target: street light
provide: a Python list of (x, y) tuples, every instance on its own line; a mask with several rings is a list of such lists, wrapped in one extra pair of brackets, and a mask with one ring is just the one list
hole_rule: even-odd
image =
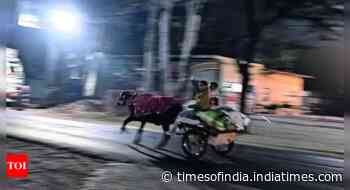
[(72, 13), (60, 10), (50, 11), (49, 18), (50, 24), (52, 28), (61, 32), (72, 34), (79, 34), (81, 30), (82, 24), (81, 17), (77, 14)]

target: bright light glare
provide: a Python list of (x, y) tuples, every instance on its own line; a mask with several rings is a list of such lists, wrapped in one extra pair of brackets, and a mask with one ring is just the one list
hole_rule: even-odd
[(50, 18), (51, 24), (53, 28), (59, 31), (75, 34), (80, 32), (81, 28), (81, 20), (79, 16), (74, 14), (63, 11), (52, 11), (51, 14)]

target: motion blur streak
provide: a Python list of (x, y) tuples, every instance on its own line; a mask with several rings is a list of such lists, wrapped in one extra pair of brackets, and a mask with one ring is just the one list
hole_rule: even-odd
[[(345, 28), (346, 26), (345, 33), (345, 42), (344, 46), (346, 51), (344, 52), (349, 52), (350, 48), (349, 44), (350, 30), (349, 26), (350, 20), (350, 13), (349, 15), (350, 7), (350, 3), (348, 0), (345, 4)], [(349, 171), (350, 165), (349, 161), (350, 157), (349, 153), (350, 147), (349, 148), (350, 142), (350, 138), (349, 140), (350, 133), (349, 128), (345, 127), (345, 153), (346, 151), (345, 158), (345, 170)], [(345, 122), (344, 126), (350, 126), (349, 125), (349, 120), (350, 118), (349, 111), (350, 100), (349, 102), (350, 92), (349, 85), (345, 85), (345, 108), (346, 106), (345, 113)], [(343, 64), (345, 64), (345, 71), (343, 72), (348, 73), (349, 73), (350, 69), (350, 65), (344, 63), (349, 61), (350, 57), (347, 53), (343, 56), (345, 56), (345, 61)], [(349, 172), (347, 172), (345, 174), (345, 186), (349, 186)], [(346, 78), (343, 80), (348, 81), (350, 80), (350, 79), (349, 75), (345, 75)]]

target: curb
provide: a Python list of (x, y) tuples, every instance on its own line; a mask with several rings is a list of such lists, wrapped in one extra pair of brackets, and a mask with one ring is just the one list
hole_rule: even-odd
[(329, 122), (340, 123), (344, 123), (345, 121), (345, 119), (340, 117), (324, 116), (313, 116), (309, 115), (303, 116), (281, 116), (265, 114), (261, 114), (263, 115), (255, 115), (258, 116), (262, 116), (279, 119), (289, 119), (304, 120), (308, 121), (323, 122)]
[[(296, 125), (301, 125), (307, 127), (317, 127), (333, 129), (345, 130), (345, 127), (343, 126), (333, 126), (324, 124), (316, 123), (315, 124), (309, 123), (303, 123), (303, 121), (286, 121), (280, 118), (269, 118), (270, 121), (277, 123), (287, 124)], [(265, 121), (264, 119), (255, 117), (249, 117), (253, 120)]]

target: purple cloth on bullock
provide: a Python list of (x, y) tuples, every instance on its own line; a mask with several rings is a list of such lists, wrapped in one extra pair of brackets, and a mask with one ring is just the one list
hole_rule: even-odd
[(138, 95), (133, 101), (133, 103), (135, 110), (135, 114), (141, 114), (158, 113), (162, 113), (166, 111), (171, 106), (175, 104), (182, 104), (182, 99), (172, 97), (168, 96), (160, 96), (148, 94)]

